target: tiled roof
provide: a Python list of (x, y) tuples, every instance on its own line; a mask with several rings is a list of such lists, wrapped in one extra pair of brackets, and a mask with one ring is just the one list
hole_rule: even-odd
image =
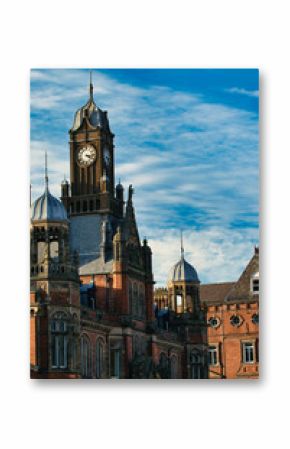
[(259, 252), (257, 247), (255, 253), (243, 272), (238, 280), (233, 287), (226, 296), (226, 302), (241, 301), (248, 301), (257, 300), (259, 295), (253, 295), (253, 292), (251, 290), (251, 278), (256, 277), (259, 271)]
[(235, 282), (226, 282), (222, 283), (204, 284), (200, 286), (200, 297), (201, 303), (202, 303), (211, 304), (209, 303), (219, 304), (223, 303), (225, 298), (229, 293), (235, 284)]

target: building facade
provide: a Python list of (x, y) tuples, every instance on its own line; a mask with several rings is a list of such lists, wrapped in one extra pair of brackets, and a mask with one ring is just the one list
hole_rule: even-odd
[[(44, 192), (31, 206), (30, 240), (31, 244), (31, 296), (30, 303), (31, 343), (30, 365), (32, 378), (77, 378), (88, 379), (119, 378), (192, 378), (257, 377), (258, 337), (254, 337), (257, 326), (252, 317), (254, 311), (258, 317), (256, 293), (245, 293), (246, 278), (256, 286), (258, 278), (257, 260), (241, 281), (233, 284), (222, 300), (206, 296), (206, 286), (201, 286), (196, 270), (185, 259), (182, 245), (180, 259), (170, 271), (167, 288), (153, 290), (152, 254), (146, 238), (140, 242), (133, 199), (134, 190), (131, 184), (126, 195), (120, 182), (115, 186), (115, 156), (114, 135), (111, 131), (107, 112), (100, 109), (95, 102), (91, 82), (88, 101), (76, 113), (69, 133), (70, 181), (64, 179), (61, 184), (61, 202), (50, 193), (46, 162)], [(238, 366), (235, 360), (238, 344), (251, 367)], [(228, 321), (233, 322), (232, 316), (242, 319), (233, 329)]]
[[(196, 272), (192, 270), (192, 278), (189, 277), (190, 270), (180, 270), (178, 264), (174, 266), (168, 280), (168, 287), (156, 289), (154, 294), (155, 306), (162, 317), (162, 310), (177, 308), (177, 315), (186, 313), (183, 305), (186, 300), (191, 284), (197, 286), (200, 305), (202, 313), (200, 327), (205, 326), (206, 333), (203, 337), (203, 344), (199, 346), (199, 357), (202, 362), (201, 370), (206, 373), (202, 376), (211, 379), (226, 379), (259, 378), (259, 249), (256, 247), (253, 255), (237, 282), (230, 282), (200, 285), (195, 281), (197, 277)], [(175, 279), (171, 274), (179, 271), (179, 278)], [(185, 285), (181, 291), (180, 285)], [(177, 295), (177, 300), (171, 302)]]

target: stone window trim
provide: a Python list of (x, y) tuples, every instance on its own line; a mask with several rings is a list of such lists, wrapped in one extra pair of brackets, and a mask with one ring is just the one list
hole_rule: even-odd
[(242, 325), (243, 321), (242, 317), (241, 316), (237, 314), (233, 314), (230, 318), (230, 322), (232, 326), (236, 327), (240, 327)]
[[(241, 342), (241, 361), (243, 365), (252, 365), (256, 363), (257, 361), (257, 355), (256, 340), (254, 339), (242, 339)], [(247, 354), (246, 355), (246, 350), (245, 348), (247, 344), (252, 350), (252, 360), (246, 360)]]
[(210, 327), (215, 329), (219, 327), (221, 325), (221, 321), (220, 318), (214, 315), (212, 315), (208, 318), (207, 323), (209, 327), (210, 325)]
[(260, 286), (259, 285), (259, 272), (257, 272), (253, 274), (251, 278), (251, 283), (250, 287), (251, 289), (251, 293), (254, 295), (259, 295)]
[(259, 314), (258, 312), (253, 314), (251, 319), (253, 324), (258, 325), (259, 325)]
[(52, 348), (52, 361), (51, 365), (52, 369), (65, 369), (67, 368), (68, 360), (68, 353), (67, 355), (68, 347), (68, 340), (67, 336), (63, 335), (53, 334), (51, 338)]
[[(220, 364), (219, 343), (210, 343), (207, 350), (208, 352), (208, 364), (210, 366), (219, 366)], [(216, 358), (216, 362), (214, 363), (209, 363), (210, 361), (214, 360), (214, 358)], [(215, 357), (214, 357), (213, 353), (215, 353)], [(211, 353), (211, 357), (210, 355)]]
[(87, 378), (90, 377), (91, 373), (91, 365), (92, 361), (91, 356), (91, 342), (89, 337), (87, 333), (83, 333), (80, 340), (81, 342), (81, 368), (82, 376)]
[(104, 373), (105, 352), (105, 341), (103, 337), (99, 336), (98, 335), (96, 339), (95, 352), (96, 372), (96, 378), (102, 378)]

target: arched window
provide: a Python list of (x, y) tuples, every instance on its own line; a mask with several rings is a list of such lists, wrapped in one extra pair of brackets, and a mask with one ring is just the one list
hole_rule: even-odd
[(201, 354), (197, 351), (192, 351), (191, 356), (191, 377), (194, 379), (199, 379), (203, 378), (203, 372), (202, 359)]
[(88, 337), (83, 335), (81, 338), (81, 364), (82, 376), (86, 378), (90, 377), (90, 343)]
[(104, 361), (104, 346), (103, 341), (99, 338), (96, 343), (96, 378), (101, 378), (103, 377)]
[(112, 344), (110, 348), (110, 377), (113, 378), (120, 378), (121, 376), (121, 349), (119, 345), (117, 344)]
[(68, 360), (68, 355), (67, 357), (68, 349), (68, 344), (66, 314), (59, 312), (53, 315), (50, 326), (51, 336), (51, 362), (52, 368), (67, 368)]

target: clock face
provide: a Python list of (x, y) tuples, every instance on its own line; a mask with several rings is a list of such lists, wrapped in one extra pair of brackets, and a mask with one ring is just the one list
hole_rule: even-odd
[(106, 166), (109, 166), (111, 159), (110, 153), (108, 148), (105, 148), (104, 151), (104, 159)]
[(95, 160), (96, 158), (96, 149), (91, 145), (86, 145), (79, 150), (78, 155), (78, 164), (84, 167), (90, 166)]

